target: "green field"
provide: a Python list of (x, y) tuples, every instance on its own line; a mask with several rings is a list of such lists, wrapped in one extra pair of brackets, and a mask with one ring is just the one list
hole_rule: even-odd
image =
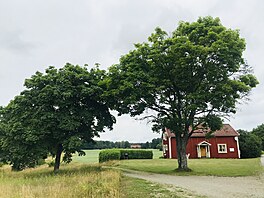
[[(153, 160), (123, 160), (115, 162), (115, 166), (126, 169), (166, 174), (191, 175), (202, 175), (225, 176), (246, 176), (257, 175), (263, 171), (263, 167), (261, 167), (259, 158), (247, 159), (189, 159), (188, 162), (189, 166), (192, 170), (192, 172), (186, 173), (179, 173), (174, 170), (177, 168), (177, 160), (173, 159), (159, 159), (163, 152), (153, 149)], [(100, 150), (86, 150), (86, 156), (74, 156), (73, 159), (74, 162), (87, 163), (97, 163)]]
[(100, 150), (84, 150), (86, 154), (85, 156), (78, 156), (77, 154), (73, 155), (73, 162), (88, 163), (98, 163), (99, 161), (98, 159)]

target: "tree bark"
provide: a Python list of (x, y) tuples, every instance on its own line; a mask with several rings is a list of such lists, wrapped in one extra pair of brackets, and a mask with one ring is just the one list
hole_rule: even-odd
[(188, 141), (188, 133), (177, 133), (176, 136), (177, 151), (178, 163), (178, 171), (190, 171), (190, 169), (188, 167), (186, 152), (186, 149)]
[(63, 149), (63, 148), (62, 144), (58, 144), (57, 147), (56, 155), (55, 160), (54, 168), (54, 172), (57, 172), (59, 170), (60, 164), (61, 156)]

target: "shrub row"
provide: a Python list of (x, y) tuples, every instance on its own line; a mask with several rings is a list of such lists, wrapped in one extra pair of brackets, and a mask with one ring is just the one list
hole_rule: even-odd
[(99, 163), (100, 163), (112, 160), (120, 160), (120, 150), (114, 149), (107, 149), (109, 150), (104, 150), (100, 151), (99, 156)]
[(104, 162), (112, 160), (132, 159), (152, 159), (153, 157), (153, 153), (151, 150), (133, 149), (106, 149), (108, 150), (104, 150), (100, 151), (99, 156), (99, 163)]
[(120, 152), (120, 159), (127, 159), (125, 158), (132, 159), (152, 159), (153, 157), (153, 152), (150, 150), (134, 149), (121, 149)]

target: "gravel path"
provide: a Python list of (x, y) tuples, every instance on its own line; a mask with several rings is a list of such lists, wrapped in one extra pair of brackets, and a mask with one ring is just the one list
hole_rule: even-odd
[[(168, 184), (173, 185), (190, 190), (197, 194), (206, 196), (211, 198), (245, 198), (249, 197), (254, 198), (264, 198), (264, 175), (257, 177), (225, 177), (203, 176), (175, 176), (160, 174), (145, 173), (145, 172), (130, 171), (124, 173), (130, 177), (134, 177), (144, 179), (153, 182), (164, 184)], [(264, 155), (262, 161), (264, 164)]]

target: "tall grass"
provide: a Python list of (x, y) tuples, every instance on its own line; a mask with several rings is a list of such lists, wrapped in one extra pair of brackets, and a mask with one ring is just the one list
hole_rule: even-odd
[(111, 170), (104, 170), (99, 166), (78, 165), (75, 164), (62, 167), (60, 172), (56, 174), (53, 173), (52, 168), (43, 167), (35, 169), (30, 169), (20, 172), (12, 172), (6, 168), (0, 168), (0, 197), (20, 198), (47, 197), (59, 198), (70, 197), (76, 198), (83, 197), (99, 198), (104, 197), (115, 198), (120, 196), (120, 180), (121, 176), (119, 172)]

